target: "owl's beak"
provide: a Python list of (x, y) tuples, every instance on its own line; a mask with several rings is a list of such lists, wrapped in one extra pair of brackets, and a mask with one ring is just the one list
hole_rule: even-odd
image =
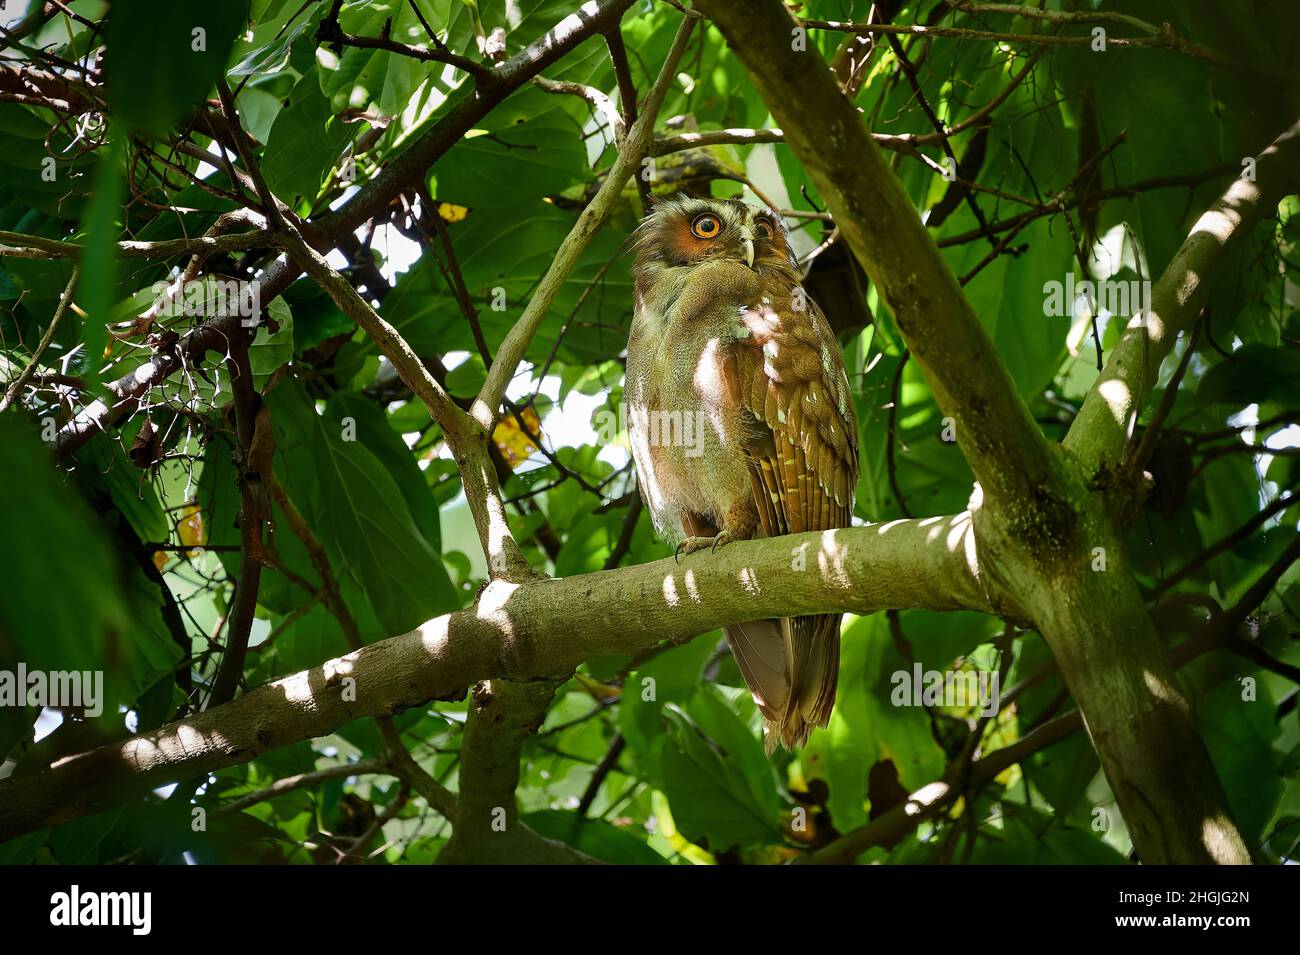
[(747, 237), (742, 240), (745, 256), (746, 265), (752, 269), (754, 258), (754, 244), (753, 239)]

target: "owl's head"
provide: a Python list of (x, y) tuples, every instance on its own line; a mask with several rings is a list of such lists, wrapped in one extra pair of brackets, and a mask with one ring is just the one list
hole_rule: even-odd
[(640, 224), (634, 236), (636, 255), (635, 272), (643, 276), (667, 268), (694, 266), (710, 260), (721, 258), (744, 262), (757, 271), (773, 270), (794, 271), (797, 265), (790, 248), (789, 235), (780, 216), (772, 209), (751, 206), (741, 201), (677, 196), (659, 202)]

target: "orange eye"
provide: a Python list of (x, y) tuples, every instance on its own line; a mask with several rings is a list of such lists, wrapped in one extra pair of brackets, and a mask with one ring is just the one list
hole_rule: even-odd
[(711, 239), (719, 234), (721, 226), (720, 218), (711, 213), (703, 213), (694, 219), (691, 226), (692, 234), (698, 238)]
[(755, 229), (758, 236), (763, 239), (768, 240), (772, 239), (774, 235), (774, 230), (772, 224), (762, 218), (755, 221)]

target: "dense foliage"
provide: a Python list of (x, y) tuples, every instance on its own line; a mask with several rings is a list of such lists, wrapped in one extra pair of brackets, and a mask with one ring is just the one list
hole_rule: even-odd
[[(576, 5), (554, 0), (354, 0), (350, 2), (74, 0), (49, 14), (9, 10), (0, 92), (0, 383), (20, 382), (1, 418), (0, 667), (104, 672), (103, 715), (0, 706), (0, 775), (18, 776), (111, 740), (150, 729), (472, 603), (488, 572), (445, 433), (365, 333), (312, 278), (284, 281), (282, 247), (219, 242), (256, 226), (269, 194), (464, 405), (480, 391), (489, 365), (614, 160), (628, 119), (613, 56), (644, 98), (684, 16), (675, 3), (636, 3), (621, 18), (622, 47), (588, 37), (504, 97), (490, 72), (551, 30)], [(1029, 19), (928, 1), (875, 4), (877, 22), (954, 28), (958, 35), (913, 36), (819, 28), (814, 20), (867, 22), (868, 0), (813, 0), (791, 6), (808, 22), (807, 43), (835, 64), (882, 146), (1046, 435), (1060, 439), (1137, 304), (1072, 295), (1086, 278), (1139, 294), (1169, 263), (1198, 216), (1296, 116), (1300, 13), (1286, 0), (1047, 4), (1139, 16), (1156, 34), (1118, 20)], [(523, 823), (610, 862), (779, 862), (803, 856), (882, 815), (912, 793), (1073, 709), (1039, 635), (986, 614), (903, 610), (846, 619), (837, 713), (801, 753), (764, 756), (758, 714), (717, 631), (639, 656), (589, 659), (556, 693), (539, 730), (523, 740), (517, 796)], [(772, 128), (769, 111), (718, 30), (705, 22), (694, 31), (658, 114), (652, 177), (631, 182), (553, 300), (510, 387), (491, 450), (514, 534), (532, 567), (561, 578), (666, 557), (638, 500), (620, 412), (626, 331), (633, 307), (626, 240), (649, 192), (759, 197), (786, 211), (814, 296), (830, 316), (843, 345), (862, 433), (856, 515), (868, 522), (961, 512), (974, 478), (886, 306), (847, 250), (804, 168), (775, 136), (682, 148), (682, 133)], [(1179, 672), (1245, 842), (1265, 860), (1291, 855), (1300, 836), (1300, 719), (1296, 714), (1300, 585), (1293, 567), (1300, 430), (1300, 262), (1293, 195), (1219, 266), (1204, 315), (1166, 364), (1133, 434), (1150, 452), (1151, 492), (1126, 533), (1153, 620), (1171, 648), (1195, 638), (1217, 614), (1251, 599), (1228, 649), (1192, 655)], [(374, 720), (364, 720), (0, 846), (3, 862), (434, 860), (452, 829), (411, 781), (373, 768), (391, 755)], [(872, 844), (862, 861), (1124, 863), (1133, 848), (1086, 734), (1080, 730), (961, 783), (953, 799)], [(392, 720), (415, 762), (455, 792), (467, 702), (430, 702)], [(989, 718), (977, 706), (897, 705), (898, 675), (914, 670), (998, 673), (1003, 705)], [(199, 294), (159, 312), (157, 291), (180, 277), (205, 292), (270, 278), (253, 340)], [(430, 163), (403, 166), (432, 131), (472, 101), (491, 106)], [(364, 766), (225, 813), (221, 807), (283, 779), (356, 760)], [(249, 652), (220, 685), (241, 625)], [(213, 246), (127, 246), (211, 235)], [(257, 521), (267, 535), (251, 557), (246, 532)], [(247, 140), (220, 101), (227, 84)], [(1102, 52), (1092, 46), (1098, 24), (1113, 42)], [(121, 400), (141, 367), (148, 385)], [(1250, 588), (1282, 559), (1263, 594)]]

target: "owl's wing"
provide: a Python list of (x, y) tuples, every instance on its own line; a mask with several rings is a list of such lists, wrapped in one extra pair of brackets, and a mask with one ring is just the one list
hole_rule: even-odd
[[(728, 370), (733, 396), (739, 401), (746, 426), (744, 446), (762, 537), (850, 526), (858, 468), (857, 430), (847, 375), (834, 334), (817, 306), (798, 292), (773, 287), (761, 306), (746, 313), (743, 320), (750, 334), (736, 342)], [(787, 747), (803, 745), (813, 727), (827, 724), (834, 702), (838, 671), (840, 614), (831, 614), (753, 623), (725, 628), (733, 653), (769, 724), (769, 750), (778, 736)]]
[(811, 299), (803, 299), (804, 309), (793, 308), (788, 292), (780, 297), (768, 296), (774, 304), (758, 308), (745, 315), (750, 334), (736, 343), (733, 352), (734, 387), (747, 427), (745, 447), (760, 524), (766, 536), (845, 527), (851, 524), (853, 494), (858, 474), (857, 428), (848, 381), (838, 344), (826, 319)]

